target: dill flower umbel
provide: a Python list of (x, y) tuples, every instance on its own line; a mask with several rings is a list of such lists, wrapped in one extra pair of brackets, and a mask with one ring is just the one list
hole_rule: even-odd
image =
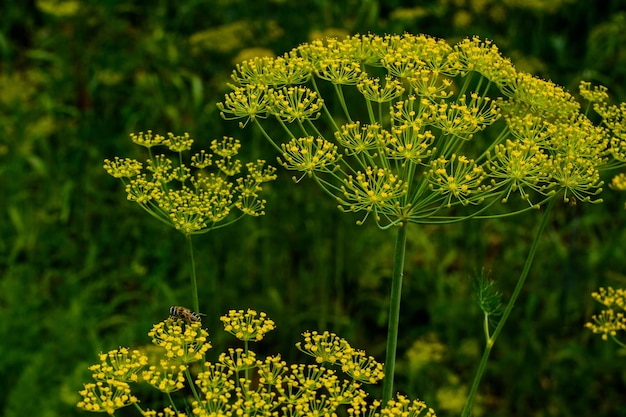
[(89, 367), (89, 370), (92, 371), (92, 375), (95, 380), (105, 381), (111, 379), (113, 379), (124, 382), (136, 382), (138, 379), (137, 374), (148, 362), (148, 357), (138, 350), (131, 351), (127, 348), (119, 348), (100, 354), (101, 363)]
[(148, 334), (151, 337), (154, 344), (165, 349), (165, 355), (169, 361), (174, 360), (183, 364), (187, 364), (193, 362), (198, 361), (204, 358), (204, 354), (212, 347), (208, 339), (208, 332), (202, 328), (202, 322), (194, 322), (186, 324), (175, 318), (169, 317), (168, 319), (155, 325)]
[[(423, 35), (357, 35), (343, 39), (316, 40), (302, 45), (277, 58), (259, 57), (239, 64), (233, 73), (234, 89), (218, 106), (224, 119), (241, 119), (241, 126), (256, 125), (281, 156), (279, 161), (285, 168), (305, 174), (336, 198), (342, 210), (370, 214), (381, 227), (409, 222), (421, 223), (451, 221), (484, 215), (492, 204), (523, 200), (527, 205), (506, 204), (510, 213), (536, 208), (559, 196), (565, 201), (598, 202), (603, 183), (598, 174), (616, 157), (615, 149), (626, 149), (623, 137), (611, 137), (606, 130), (595, 126), (581, 113), (580, 106), (573, 96), (556, 84), (517, 70), (492, 41), (471, 37), (451, 46), (442, 40)], [(613, 120), (619, 120), (621, 112), (602, 105), (607, 90), (584, 84), (584, 95)], [(287, 133), (284, 142), (268, 134), (264, 127), (273, 118)], [(453, 210), (460, 206), (466, 207), (465, 211)]]
[[(87, 383), (80, 392), (83, 398), (76, 406), (87, 411), (113, 413), (118, 409), (132, 404), (145, 416), (179, 417), (188, 415), (181, 410), (189, 411), (195, 416), (274, 415), (302, 416), (347, 414), (357, 416), (370, 406), (369, 417), (404, 416), (406, 412), (415, 417), (423, 416), (434, 417), (434, 411), (418, 400), (410, 401), (401, 395), (381, 409), (381, 402), (369, 399), (361, 384), (374, 384), (382, 380), (382, 365), (362, 351), (352, 348), (347, 341), (332, 333), (304, 332), (304, 341), (297, 344), (299, 350), (322, 360), (316, 360), (317, 364), (289, 364), (279, 355), (271, 355), (261, 358), (247, 348), (229, 348), (218, 356), (215, 362), (204, 361), (191, 368), (188, 363), (200, 360), (211, 346), (199, 322), (186, 323), (169, 316), (165, 321), (155, 324), (149, 334), (158, 349), (159, 357), (149, 363), (147, 357), (139, 351), (120, 347), (100, 356), (102, 364), (89, 367), (94, 373), (95, 383)], [(247, 346), (247, 341), (260, 341), (266, 333), (274, 329), (274, 323), (265, 313), (250, 310), (233, 310), (220, 318), (224, 323), (225, 331), (234, 335)], [(129, 380), (132, 384), (145, 383), (164, 394), (169, 403), (161, 412), (142, 404), (131, 392)], [(188, 389), (183, 405), (177, 403), (171, 392)], [(157, 406), (164, 407), (160, 400)]]
[(609, 336), (615, 342), (621, 346), (626, 348), (626, 341), (620, 339), (622, 332), (626, 332), (626, 290), (610, 288), (599, 288), (598, 291), (591, 294), (594, 299), (602, 304), (607, 308), (598, 315), (592, 315), (592, 322), (586, 323), (585, 327), (591, 330), (593, 333), (600, 334), (603, 340), (608, 340)]
[(258, 313), (254, 310), (248, 309), (247, 311), (239, 310), (230, 310), (227, 315), (221, 316), (220, 319), (223, 322), (225, 331), (233, 335), (240, 340), (245, 341), (258, 341), (262, 340), (265, 334), (275, 329), (275, 323), (263, 312)]
[[(194, 141), (187, 133), (178, 136), (168, 132), (167, 137), (147, 131), (131, 135), (132, 142), (148, 149), (148, 160), (144, 163), (133, 159), (116, 157), (112, 160), (107, 159), (103, 162), (105, 170), (114, 177), (122, 180), (126, 187), (128, 199), (137, 203), (154, 217), (187, 235), (203, 233), (229, 224), (245, 215), (254, 216), (263, 215), (266, 201), (260, 197), (264, 183), (275, 179), (274, 168), (266, 165), (264, 161), (249, 162), (245, 166), (237, 157), (241, 143), (230, 136), (210, 142), (210, 151), (202, 150), (190, 156), (188, 163), (183, 163), (184, 158), (191, 149)], [(177, 156), (155, 153), (156, 149), (164, 147)], [(240, 212), (237, 216), (228, 216), (235, 210)]]
[(110, 415), (114, 414), (115, 410), (137, 402), (137, 398), (131, 394), (130, 386), (124, 382), (111, 379), (105, 381), (97, 381), (93, 383), (84, 384), (84, 389), (78, 393), (84, 398), (76, 405), (80, 408), (86, 411), (97, 412), (105, 412)]

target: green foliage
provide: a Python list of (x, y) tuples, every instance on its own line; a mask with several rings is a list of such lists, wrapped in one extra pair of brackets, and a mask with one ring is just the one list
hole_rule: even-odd
[[(581, 77), (605, 84), (615, 102), (625, 101), (626, 70), (622, 45), (624, 18), (619, 2), (542, 2), (557, 6), (547, 10), (522, 8), (522, 2), (468, 1), (428, 1), (415, 8), (414, 2), (392, 1), (302, 2), (236, 0), (134, 3), (109, 0), (3, 2), (0, 37), (0, 205), (4, 220), (0, 225), (0, 415), (84, 416), (74, 405), (95, 354), (125, 345), (148, 344), (144, 329), (166, 316), (168, 306), (187, 296), (189, 273), (182, 235), (154, 221), (124, 199), (122, 187), (102, 170), (102, 160), (119, 155), (141, 158), (128, 144), (128, 133), (145, 130), (187, 132), (195, 138), (210, 138), (242, 134), (220, 120), (214, 103), (222, 99), (234, 63), (256, 54), (277, 55), (319, 34), (423, 32), (455, 41), (472, 33), (492, 39), (517, 66), (575, 90)], [(393, 242), (373, 226), (358, 228), (314, 187), (296, 186), (285, 175), (268, 187), (266, 216), (238, 223), (195, 240), (200, 297), (212, 318), (234, 307), (264, 310), (282, 326), (266, 343), (290, 361), (293, 336), (305, 328), (336, 331), (379, 359), (384, 355), (388, 279), (391, 275)], [(582, 327), (596, 307), (588, 295), (600, 286), (624, 287), (626, 238), (622, 196), (606, 192), (600, 206), (555, 207), (556, 216), (541, 244), (526, 287), (499, 342), (483, 395), (477, 399), (484, 415), (503, 416), (523, 414), (563, 416), (624, 414), (624, 374), (616, 365), (616, 348), (597, 339)], [(398, 386), (412, 398), (418, 396), (445, 416), (470, 379), (481, 348), (481, 312), (474, 300), (470, 274), (484, 266), (506, 299), (511, 292), (532, 232), (533, 218), (522, 216), (515, 221), (438, 226), (410, 226), (401, 314), (399, 352), (409, 363), (411, 347), (430, 333), (445, 349), (439, 360), (421, 368), (400, 366)], [(273, 153), (248, 131), (240, 138), (246, 159), (269, 159)], [(212, 339), (216, 345), (228, 342), (218, 334)]]

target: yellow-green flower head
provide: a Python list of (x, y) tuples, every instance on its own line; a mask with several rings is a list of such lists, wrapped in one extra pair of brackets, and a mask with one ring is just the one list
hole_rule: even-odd
[(406, 162), (410, 162), (414, 164), (420, 164), (424, 159), (429, 157), (437, 149), (431, 145), (435, 141), (435, 137), (430, 130), (417, 129), (408, 122), (403, 123), (405, 124), (395, 125), (392, 129), (392, 136), (387, 142), (386, 151), (389, 158)]
[(626, 190), (626, 174), (624, 173), (619, 173), (619, 174), (613, 177), (609, 186), (614, 189), (622, 191)]
[(342, 405), (351, 405), (356, 402), (361, 402), (367, 397), (367, 393), (361, 388), (361, 384), (353, 379), (349, 380), (342, 380), (333, 374), (324, 379), (324, 386), (328, 392), (329, 397), (337, 406)]
[(148, 362), (148, 357), (138, 350), (131, 351), (127, 348), (119, 348), (99, 355), (101, 363), (89, 367), (93, 378), (98, 381), (104, 381), (112, 379), (124, 382), (136, 382), (138, 379), (137, 375), (140, 370), (146, 366)]
[(247, 311), (241, 310), (230, 310), (227, 315), (221, 316), (220, 319), (223, 322), (225, 331), (233, 335), (240, 340), (245, 341), (258, 341), (262, 340), (265, 334), (275, 329), (275, 323), (263, 312), (257, 312), (249, 308)]
[(164, 321), (155, 324), (148, 334), (151, 337), (154, 344), (165, 349), (165, 355), (168, 360), (182, 364), (186, 364), (204, 359), (204, 354), (212, 347), (208, 339), (208, 332), (202, 328), (201, 322), (196, 322), (183, 324), (181, 321), (170, 317)]
[(90, 383), (84, 384), (84, 389), (78, 393), (84, 398), (76, 404), (81, 409), (92, 412), (105, 412), (110, 415), (114, 414), (115, 410), (137, 402), (139, 401), (135, 396), (131, 394), (130, 386), (126, 382), (118, 381), (112, 379), (105, 381), (98, 381), (94, 383)]
[(390, 108), (390, 116), (394, 125), (407, 125), (417, 130), (421, 129), (425, 125), (430, 122), (431, 116), (430, 112), (434, 109), (431, 101), (427, 99), (423, 99), (419, 100), (417, 96), (411, 95), (405, 100), (400, 100), (394, 103), (394, 106)]
[(182, 135), (175, 135), (169, 131), (168, 138), (163, 143), (173, 152), (181, 152), (185, 151), (190, 150), (193, 143), (193, 139), (189, 135), (187, 132)]
[(271, 94), (271, 106), (269, 112), (277, 118), (290, 123), (294, 121), (314, 120), (318, 118), (323, 105), (323, 99), (319, 98), (317, 92), (313, 91), (308, 88), (299, 86), (299, 87), (290, 86), (284, 87), (278, 90), (273, 90)]
[(410, 56), (420, 64), (415, 67), (419, 71), (423, 69), (429, 69), (436, 74), (441, 74), (456, 75), (457, 71), (453, 68), (450, 58), (453, 48), (442, 39), (437, 39), (424, 34), (415, 35), (407, 33), (402, 35), (387, 35), (384, 39), (384, 45), (380, 46), (381, 52), (381, 62), (384, 67), (385, 65), (383, 61), (386, 54), (393, 53), (396, 55), (403, 55)]
[(126, 185), (125, 190), (127, 194), (127, 199), (130, 201), (134, 201), (141, 205), (145, 205), (155, 198), (157, 198), (162, 195), (159, 189), (158, 184), (148, 180), (146, 174), (141, 174), (131, 180), (129, 184)]
[(351, 155), (356, 155), (383, 148), (388, 143), (391, 141), (391, 134), (385, 130), (381, 128), (380, 124), (366, 124), (362, 126), (358, 120), (357, 122), (351, 123), (341, 126), (339, 130), (335, 132), (335, 137), (338, 143), (345, 148), (346, 154)]
[(231, 392), (235, 387), (235, 383), (232, 378), (235, 373), (233, 368), (223, 363), (212, 363), (206, 362), (203, 367), (203, 371), (198, 373), (196, 381), (197, 385), (204, 396), (205, 400), (215, 400), (227, 402)]
[(359, 63), (345, 58), (324, 58), (315, 63), (315, 72), (318, 77), (338, 85), (354, 85), (358, 83), (362, 76), (362, 71)]
[(587, 81), (581, 81), (579, 85), (579, 90), (582, 97), (586, 100), (593, 103), (600, 103), (604, 102), (608, 100), (608, 91), (607, 87), (601, 85), (591, 88), (591, 83)]
[(164, 184), (169, 182), (177, 176), (174, 173), (174, 168), (173, 161), (164, 154), (159, 154), (147, 160), (146, 169), (152, 173), (152, 179), (155, 183)]
[(595, 300), (599, 302), (605, 306), (610, 308), (614, 308), (626, 311), (626, 289), (615, 289), (611, 287), (605, 288), (601, 287), (597, 292), (593, 292), (592, 296)]
[[(603, 305), (608, 308), (604, 310), (598, 315), (592, 316), (593, 323), (586, 323), (586, 327), (590, 329), (593, 333), (601, 334), (603, 340), (607, 340), (609, 336), (615, 340), (618, 332), (626, 331), (626, 290), (622, 289), (615, 289), (610, 287), (606, 288), (601, 288), (596, 292), (592, 292), (592, 297)], [(623, 346), (622, 342), (617, 341)]]
[(333, 364), (341, 362), (344, 356), (350, 355), (352, 349), (348, 342), (334, 333), (326, 331), (320, 334), (316, 331), (308, 332), (302, 334), (304, 341), (296, 343), (296, 347), (301, 351), (310, 356), (314, 357), (317, 363), (328, 363)]
[(586, 323), (586, 327), (596, 334), (601, 334), (602, 340), (608, 340), (609, 336), (614, 339), (617, 336), (618, 332), (626, 330), (626, 318), (623, 312), (617, 312), (611, 309), (604, 310), (598, 315), (593, 315), (592, 318), (593, 322)]
[(236, 65), (236, 69), (232, 72), (231, 77), (235, 82), (242, 85), (246, 84), (250, 84), (254, 85), (259, 84), (268, 84), (268, 72), (266, 68), (272, 64), (274, 60), (272, 58), (265, 56), (260, 57), (255, 57), (237, 64)]
[(552, 175), (552, 179), (556, 182), (557, 186), (563, 190), (564, 194), (563, 201), (568, 202), (573, 198), (578, 201), (587, 202), (601, 202), (601, 199), (595, 200), (591, 198), (602, 191), (602, 183), (599, 172), (591, 161), (580, 158), (574, 158), (563, 155), (557, 155), (554, 159)]
[(383, 86), (381, 86), (380, 78), (373, 78), (366, 76), (362, 76), (360, 81), (356, 85), (360, 93), (368, 100), (379, 103), (389, 102), (399, 97), (404, 93), (405, 89), (402, 85), (401, 81), (390, 76), (385, 77), (385, 81)]
[(288, 371), (287, 363), (282, 359), (280, 354), (276, 354), (278, 355), (266, 357), (264, 361), (257, 361), (256, 365), (258, 370), (259, 380), (260, 384), (266, 384), (272, 386), (278, 385), (282, 380), (283, 375)]
[(221, 353), (219, 357), (218, 361), (225, 366), (230, 369), (236, 374), (239, 372), (254, 368), (257, 362), (255, 353), (251, 351), (246, 352), (241, 348), (229, 348), (227, 353)]
[(201, 150), (201, 151), (192, 156), (190, 165), (195, 168), (202, 169), (206, 168), (212, 165), (212, 155), (207, 153), (205, 150)]
[(265, 166), (265, 161), (260, 160), (255, 163), (247, 163), (246, 167), (249, 173), (246, 177), (237, 179), (237, 185), (236, 190), (238, 193), (238, 200), (234, 203), (238, 209), (245, 214), (252, 216), (265, 215), (264, 211), (266, 200), (260, 199), (258, 193), (262, 190), (261, 183), (276, 179), (275, 168), (269, 166)]
[(315, 391), (323, 387), (326, 379), (335, 375), (334, 371), (324, 367), (316, 365), (295, 364), (290, 366), (290, 377), (292, 381), (294, 381), (301, 386), (304, 393), (300, 393), (307, 400), (310, 393), (311, 394)]
[(371, 356), (367, 356), (364, 351), (352, 349), (349, 349), (341, 359), (341, 369), (353, 379), (360, 382), (370, 384), (376, 384), (384, 378), (383, 364), (378, 362)]
[(133, 142), (141, 146), (148, 148), (164, 144), (166, 140), (162, 135), (157, 134), (153, 135), (151, 130), (148, 130), (147, 133), (140, 132), (137, 134), (131, 132), (130, 136)]
[[(480, 202), (480, 192), (484, 191), (485, 187), (481, 185), (486, 175), (482, 167), (475, 164), (475, 162), (465, 156), (453, 154), (449, 161), (444, 158), (440, 158), (434, 161), (429, 173), (430, 188), (445, 196), (447, 207), (451, 206), (454, 200), (460, 201), (463, 205), (472, 204), (476, 204)], [(478, 200), (474, 199), (476, 194)]]
[(439, 103), (430, 107), (431, 120), (429, 121), (431, 125), (441, 129), (442, 133), (455, 136), (464, 139), (471, 139), (474, 134), (480, 131), (498, 119), (500, 115), (500, 111), (492, 100), (488, 97), (483, 98), (473, 93), (468, 104), (465, 95), (462, 96), (455, 102), (440, 101)]
[(516, 115), (507, 117), (507, 125), (513, 137), (520, 141), (529, 141), (531, 144), (539, 146), (544, 149), (550, 146), (550, 140), (557, 130), (557, 126), (541, 117), (538, 116), (531, 113), (527, 113), (520, 116)]
[(221, 156), (222, 158), (226, 158), (233, 157), (237, 155), (241, 146), (240, 141), (231, 137), (224, 136), (219, 142), (217, 139), (211, 141), (210, 147), (214, 154)]
[(497, 46), (489, 40), (482, 40), (475, 36), (471, 39), (467, 38), (458, 43), (454, 48), (454, 52), (448, 56), (448, 60), (451, 64), (453, 71), (457, 71), (463, 74), (473, 71), (477, 72), (485, 76), (486, 78), (500, 86), (507, 86), (514, 82), (517, 74), (517, 72), (509, 59), (502, 57)]
[(609, 106), (605, 103), (597, 103), (594, 107), (594, 109), (602, 118), (605, 125), (617, 136), (623, 138), (626, 131), (626, 103), (620, 103), (620, 106), (614, 105)]
[(279, 87), (306, 83), (310, 79), (312, 69), (309, 63), (302, 58), (291, 54), (285, 54), (285, 56), (279, 57), (273, 59), (268, 57), (257, 57), (236, 65), (236, 69), (231, 76), (234, 81), (242, 85), (247, 84), (265, 84), (275, 87)]
[(334, 164), (342, 157), (337, 152), (337, 146), (321, 138), (316, 138), (310, 136), (305, 138), (293, 139), (288, 143), (281, 145), (283, 159), (278, 159), (279, 163), (288, 169), (301, 171), (311, 176), (316, 172), (327, 172), (334, 168)]
[(277, 175), (275, 174), (276, 170), (274, 167), (265, 165), (266, 161), (262, 160), (258, 160), (255, 162), (250, 162), (245, 165), (249, 173), (249, 177), (251, 178), (258, 184), (271, 181), (276, 179)]
[(406, 79), (416, 95), (431, 100), (446, 99), (452, 96), (455, 93), (450, 89), (453, 84), (452, 80), (430, 69), (423, 68), (415, 71)]
[(503, 88), (503, 93), (510, 97), (514, 101), (506, 104), (507, 107), (512, 105), (521, 110), (524, 107), (541, 115), (551, 116), (555, 115), (559, 117), (569, 118), (576, 114), (580, 109), (580, 105), (573, 97), (561, 87), (551, 82), (540, 79), (529, 74), (520, 72), (513, 81)]
[(217, 104), (223, 118), (229, 120), (244, 118), (246, 120), (240, 124), (243, 127), (251, 120), (258, 118), (263, 118), (267, 117), (267, 113), (270, 102), (270, 95), (267, 86), (263, 84), (245, 84), (245, 87), (237, 87), (233, 92), (228, 94), (223, 102)]
[(358, 171), (353, 178), (351, 174), (344, 180), (344, 184), (341, 187), (345, 200), (340, 200), (341, 204), (351, 211), (359, 211), (364, 209), (368, 211), (385, 212), (389, 209), (393, 211), (397, 208), (398, 199), (405, 195), (407, 188), (407, 184), (402, 181), (398, 175), (394, 175), (390, 169), (373, 167), (369, 166), (364, 172)]
[(609, 106), (605, 103), (597, 103), (594, 105), (594, 109), (602, 118), (602, 122), (610, 131), (613, 136), (610, 141), (610, 146), (611, 154), (618, 162), (626, 162), (626, 103), (622, 103), (618, 106)]
[(151, 365), (149, 369), (142, 372), (142, 376), (143, 380), (160, 391), (166, 393), (170, 393), (184, 388), (185, 384), (185, 377), (184, 373), (188, 366), (179, 364), (173, 364), (162, 360), (159, 366)]
[(108, 174), (116, 178), (131, 178), (139, 175), (143, 167), (142, 163), (133, 159), (127, 158), (123, 158), (115, 157), (113, 161), (106, 159), (104, 161), (104, 168)]
[(541, 151), (540, 147), (528, 139), (521, 141), (507, 140), (505, 144), (496, 145), (493, 158), (489, 163), (489, 174), (494, 189), (505, 188), (507, 192), (503, 199), (504, 204), (508, 201), (511, 193), (518, 192), (523, 200), (526, 200), (531, 206), (535, 206), (531, 199), (530, 191), (533, 190), (542, 195), (546, 195), (551, 186), (549, 182), (552, 165), (547, 154)]

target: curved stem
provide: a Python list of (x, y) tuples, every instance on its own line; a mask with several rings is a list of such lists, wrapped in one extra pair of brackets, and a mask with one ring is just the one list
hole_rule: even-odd
[(548, 204), (536, 233), (522, 271), (518, 279), (516, 286), (506, 307), (491, 337), (486, 337), (486, 345), (465, 405), (462, 412), (462, 417), (468, 417), (470, 413), (481, 379), (485, 371), (489, 356), (497, 338), (502, 330), (510, 314), (519, 295), (530, 270), (539, 241), (547, 223), (551, 211), (557, 198), (553, 198)]
[(193, 303), (193, 311), (199, 313), (200, 311), (199, 306), (199, 302), (197, 282), (194, 253), (192, 241), (192, 237), (190, 234), (185, 236), (188, 244), (188, 248), (190, 257), (190, 264), (191, 272), (190, 270), (191, 280), (192, 295)]
[(390, 300), (388, 324), (388, 330), (386, 346), (386, 352), (384, 368), (384, 375), (382, 401), (383, 407), (392, 398), (395, 366), (398, 334), (401, 294), (407, 235), (407, 227), (405, 223), (404, 225), (398, 227), (394, 253), (394, 263), (392, 277)]

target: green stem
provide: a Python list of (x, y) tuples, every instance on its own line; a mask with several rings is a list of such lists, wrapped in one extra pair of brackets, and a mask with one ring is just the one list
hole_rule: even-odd
[(551, 211), (557, 198), (553, 198), (548, 204), (536, 233), (522, 271), (519, 277), (515, 288), (501, 318), (498, 323), (491, 337), (487, 337), (485, 348), (466, 402), (462, 412), (462, 417), (469, 417), (475, 397), (482, 377), (485, 371), (490, 353), (512, 310), (517, 299), (520, 294), (533, 262), (534, 257), (541, 236), (544, 230)]
[(388, 324), (388, 330), (386, 346), (386, 353), (384, 369), (385, 378), (383, 384), (382, 404), (385, 405), (392, 398), (398, 333), (403, 273), (406, 247), (407, 233), (407, 225), (398, 226), (394, 255), (394, 263), (392, 277), (390, 300)]
[(193, 378), (189, 370), (189, 367), (187, 366), (184, 372), (189, 385), (193, 395), (194, 399), (199, 402), (201, 401), (197, 391), (194, 383)]
[(193, 304), (193, 311), (200, 313), (198, 292), (196, 272), (195, 261), (192, 240), (192, 235), (186, 235), (186, 240), (187, 240), (190, 258), (190, 264), (191, 272), (190, 270)]
[(170, 392), (167, 392), (166, 394), (171, 405), (173, 409), (177, 414), (178, 412), (178, 410), (172, 397)]

